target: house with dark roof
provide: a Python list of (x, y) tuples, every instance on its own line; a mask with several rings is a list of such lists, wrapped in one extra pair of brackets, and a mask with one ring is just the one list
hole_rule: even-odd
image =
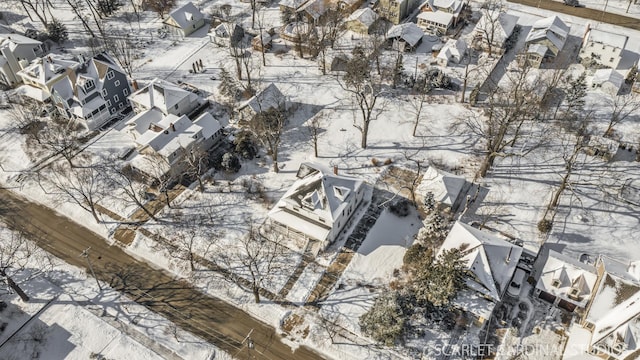
[(291, 241), (290, 248), (301, 249), (309, 246), (316, 252), (325, 248), (334, 242), (355, 212), (364, 197), (365, 187), (362, 180), (346, 176), (339, 175), (318, 164), (310, 163), (302, 163), (297, 173), (297, 180), (269, 212), (268, 217), (272, 230), (282, 234)]
[(172, 11), (163, 22), (163, 28), (172, 33), (184, 37), (188, 36), (200, 28), (204, 26), (205, 22), (204, 15), (195, 6), (192, 2), (189, 2), (184, 5)]

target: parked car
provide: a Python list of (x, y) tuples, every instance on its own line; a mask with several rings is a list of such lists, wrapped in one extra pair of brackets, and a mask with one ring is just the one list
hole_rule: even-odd
[(518, 297), (520, 293), (523, 282), (525, 278), (526, 273), (523, 269), (519, 268), (516, 268), (516, 270), (514, 274), (511, 282), (507, 291), (511, 296)]

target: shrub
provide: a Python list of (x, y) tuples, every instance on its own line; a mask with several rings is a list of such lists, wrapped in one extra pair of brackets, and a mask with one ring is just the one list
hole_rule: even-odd
[(539, 221), (537, 225), (538, 229), (541, 233), (545, 233), (545, 234), (551, 231), (553, 225), (551, 221), (546, 219), (543, 219)]
[(234, 140), (235, 150), (243, 159), (250, 160), (254, 158), (257, 154), (257, 147), (254, 139), (250, 132), (246, 131), (242, 131), (236, 135)]
[(389, 208), (390, 209), (391, 213), (399, 217), (405, 217), (409, 215), (410, 211), (410, 204), (408, 200), (404, 199), (402, 199), (392, 204)]
[(240, 160), (238, 158), (235, 154), (231, 153), (225, 153), (222, 158), (222, 160), (221, 165), (224, 170), (231, 173), (236, 173), (240, 170), (241, 166)]
[(68, 39), (68, 32), (66, 26), (56, 18), (52, 18), (54, 19), (47, 25), (47, 33), (50, 39), (58, 44), (62, 43)]

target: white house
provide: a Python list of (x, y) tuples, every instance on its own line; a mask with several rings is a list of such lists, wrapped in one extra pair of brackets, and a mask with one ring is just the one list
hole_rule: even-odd
[(486, 51), (491, 50), (491, 54), (501, 54), (505, 51), (506, 41), (512, 34), (517, 24), (518, 17), (504, 12), (495, 11), (484, 13), (476, 25), (473, 32), (474, 36), (474, 46)]
[(17, 75), (24, 84), (19, 87), (17, 92), (22, 95), (29, 97), (39, 102), (46, 102), (51, 96), (51, 92), (54, 85), (61, 80), (66, 78), (82, 65), (76, 59), (54, 54), (49, 54), (47, 56), (33, 60), (30, 64), (23, 69), (17, 72)]
[(205, 103), (205, 100), (196, 94), (167, 81), (156, 78), (151, 81), (147, 86), (141, 88), (133, 93), (129, 98), (135, 112), (139, 113), (155, 107), (159, 109), (165, 115), (173, 114), (179, 116), (186, 114), (189, 115)]
[(358, 33), (367, 34), (371, 31), (372, 27), (379, 19), (379, 15), (370, 8), (366, 7), (357, 10), (352, 13), (345, 21), (345, 25), (347, 29)]
[(245, 34), (244, 29), (240, 25), (236, 24), (229, 24), (223, 22), (214, 28), (210, 36), (211, 41), (220, 46), (227, 46), (231, 45), (236, 46), (241, 42)]
[(436, 204), (437, 205), (451, 208), (452, 212), (456, 212), (460, 207), (464, 201), (467, 193), (470, 187), (470, 183), (466, 181), (464, 177), (448, 173), (430, 165), (423, 175), (422, 180), (417, 189), (418, 197), (424, 199), (427, 193), (431, 193)]
[(302, 163), (296, 175), (298, 179), (271, 210), (268, 215), (269, 221), (273, 229), (292, 241), (291, 248), (304, 249), (310, 241), (318, 245), (317, 249), (324, 248), (333, 243), (348, 222), (363, 199), (365, 186), (363, 180), (335, 174), (320, 165), (311, 163)]
[(550, 249), (546, 249), (546, 260), (542, 269), (537, 274), (537, 280), (534, 294), (538, 297), (566, 310), (572, 312), (577, 309), (581, 311), (585, 309), (595, 290), (595, 284), (597, 279), (597, 275), (594, 266), (580, 262), (576, 259), (567, 256)]
[(387, 33), (386, 39), (392, 41), (393, 47), (398, 48), (403, 51), (406, 51), (414, 49), (420, 44), (424, 35), (424, 31), (414, 23), (410, 22), (392, 26)]
[(466, 42), (462, 39), (449, 39), (445, 44), (440, 51), (436, 59), (437, 64), (444, 67), (448, 66), (451, 63), (458, 64), (462, 60), (466, 53), (467, 49)]
[(588, 26), (583, 40), (580, 52), (579, 57), (583, 59), (592, 59), (596, 61), (600, 64), (609, 68), (616, 69), (622, 58), (624, 50), (628, 41), (628, 36), (621, 34), (607, 32), (597, 29), (593, 29)]
[(542, 62), (555, 58), (562, 50), (569, 34), (570, 27), (557, 16), (553, 16), (536, 21), (533, 25), (526, 38), (525, 43), (527, 48), (525, 58), (529, 65), (533, 67), (539, 68)]
[(425, 32), (437, 35), (445, 35), (451, 27), (456, 26), (459, 20), (460, 15), (464, 6), (464, 2), (461, 0), (429, 0), (421, 6), (422, 11), (417, 18), (417, 23)]
[(625, 81), (624, 76), (619, 72), (613, 69), (609, 68), (610, 69), (599, 69), (595, 71), (591, 83), (593, 88), (599, 88), (608, 94), (613, 96), (617, 95), (623, 85)]
[(180, 36), (185, 37), (202, 27), (205, 23), (204, 15), (196, 8), (192, 2), (189, 2), (184, 5), (172, 11), (163, 22), (164, 29)]
[(11, 87), (21, 82), (21, 78), (16, 74), (21, 70), (27, 66), (30, 62), (43, 54), (42, 42), (14, 33), (8, 34), (0, 33), (0, 84), (4, 84)]
[(439, 256), (444, 250), (459, 249), (463, 252), (462, 260), (469, 274), (465, 276), (465, 284), (466, 290), (461, 292), (459, 297), (454, 298), (453, 305), (459, 307), (463, 310), (474, 315), (479, 322), (483, 322), (487, 319), (496, 303), (501, 300), (510, 283), (523, 250), (519, 247), (490, 233), (478, 229), (458, 221), (453, 226), (438, 252)]
[(257, 114), (274, 108), (278, 108), (282, 109), (286, 108), (286, 99), (274, 83), (272, 83), (248, 100), (238, 106), (237, 111), (239, 114), (240, 121), (250, 121)]

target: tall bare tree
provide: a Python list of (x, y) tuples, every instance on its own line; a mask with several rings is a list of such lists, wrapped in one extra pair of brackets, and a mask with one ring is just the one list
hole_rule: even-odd
[(51, 155), (60, 155), (73, 167), (74, 165), (72, 161), (78, 150), (80, 143), (80, 129), (83, 127), (75, 121), (63, 118), (60, 115), (54, 114), (52, 120), (47, 122), (47, 127), (41, 132), (40, 143), (44, 149), (49, 151)]
[(49, 16), (51, 16), (51, 9), (53, 6), (50, 0), (14, 0), (24, 9), (26, 13), (29, 17), (31, 21), (35, 21), (32, 17), (33, 14), (38, 18), (45, 28), (46, 28), (49, 23)]
[(280, 107), (272, 107), (268, 109), (261, 111), (252, 118), (249, 123), (249, 126), (256, 139), (266, 148), (273, 161), (273, 172), (279, 173), (278, 159), (280, 143), (284, 132), (284, 128), (286, 123), (287, 117), (286, 111)]
[(625, 95), (619, 95), (615, 96), (611, 99), (607, 99), (607, 105), (611, 113), (607, 127), (604, 133), (605, 136), (611, 136), (612, 133), (615, 127), (629, 118), (640, 109), (640, 98), (632, 92), (632, 93)]
[(431, 83), (428, 81), (426, 76), (418, 78), (414, 87), (415, 94), (410, 96), (410, 103), (413, 109), (415, 116), (414, 124), (412, 132), (412, 136), (415, 137), (417, 132), (418, 127), (421, 117), (425, 102), (426, 102), (429, 96), (428, 95), (432, 88)]
[(318, 142), (320, 135), (323, 131), (325, 124), (325, 118), (323, 114), (319, 114), (310, 119), (307, 126), (307, 130), (314, 148), (314, 155), (317, 159), (318, 155)]
[(114, 58), (130, 78), (133, 78), (133, 72), (134, 62), (136, 61), (138, 52), (136, 50), (132, 40), (127, 34), (113, 33), (110, 36), (104, 39), (105, 48)]
[(120, 194), (113, 195), (126, 203), (132, 204), (143, 210), (145, 214), (154, 220), (158, 220), (153, 212), (147, 207), (145, 198), (146, 186), (141, 183), (139, 174), (129, 165), (121, 166), (123, 165), (115, 161), (106, 166), (105, 169), (106, 180), (111, 188), (121, 190)]
[(202, 179), (203, 175), (209, 170), (209, 154), (199, 146), (195, 146), (195, 147), (189, 150), (183, 149), (184, 155), (182, 163), (185, 169), (185, 173), (189, 176), (196, 179), (198, 182), (200, 192), (204, 192), (204, 185)]
[(507, 40), (499, 38), (504, 35), (500, 33), (502, 25), (500, 22), (500, 17), (505, 8), (503, 2), (500, 0), (489, 0), (483, 4), (481, 11), (482, 17), (479, 24), (476, 28), (479, 33), (481, 34), (483, 47), (487, 49), (488, 55), (492, 57), (496, 44), (499, 40)]

